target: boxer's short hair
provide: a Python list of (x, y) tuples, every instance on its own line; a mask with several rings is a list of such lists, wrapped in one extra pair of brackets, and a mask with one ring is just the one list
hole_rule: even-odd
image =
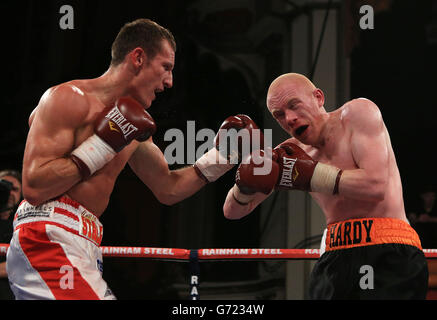
[(110, 65), (115, 66), (121, 63), (129, 52), (138, 47), (142, 48), (150, 59), (153, 59), (161, 49), (161, 43), (164, 39), (168, 41), (175, 52), (176, 50), (176, 43), (174, 37), (170, 31), (149, 19), (137, 19), (137, 20), (127, 23), (122, 27), (112, 45), (111, 52), (112, 59)]

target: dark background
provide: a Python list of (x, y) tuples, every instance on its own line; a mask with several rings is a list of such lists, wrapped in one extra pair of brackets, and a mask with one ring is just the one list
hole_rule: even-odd
[[(270, 1), (255, 1), (257, 10), (225, 10), (200, 17), (192, 7), (195, 1), (166, 0), (156, 1), (38, 1), (1, 2), (2, 112), (0, 143), (0, 167), (20, 170), (28, 127), (27, 118), (47, 88), (72, 79), (98, 77), (107, 70), (110, 60), (110, 47), (116, 35), (125, 22), (144, 17), (154, 20), (172, 31), (177, 41), (174, 87), (160, 96), (149, 111), (156, 121), (159, 129), (153, 140), (163, 151), (166, 144), (163, 140), (164, 132), (170, 128), (178, 128), (185, 132), (187, 120), (195, 120), (196, 129), (209, 128), (216, 130), (227, 116), (239, 113), (248, 113), (262, 128), (265, 105), (261, 103), (270, 82), (283, 72), (280, 61), (284, 38), (279, 34), (256, 46), (242, 40), (253, 23), (270, 12)], [(403, 182), (406, 207), (414, 202), (423, 185), (434, 183), (436, 175), (435, 129), (436, 125), (437, 7), (435, 1), (405, 1), (392, 1), (389, 9), (376, 12), (374, 30), (361, 31), (357, 28), (359, 14), (346, 12), (345, 26), (351, 33), (344, 38), (351, 61), (351, 98), (366, 97), (374, 101), (380, 108), (391, 137)], [(102, 245), (114, 245), (186, 248), (236, 248), (258, 247), (262, 229), (258, 211), (239, 221), (228, 221), (223, 218), (222, 207), (227, 191), (233, 185), (234, 169), (216, 183), (207, 186), (191, 198), (171, 207), (160, 204), (127, 166), (117, 181), (109, 207), (101, 219), (106, 228)], [(104, 276), (119, 299), (136, 298), (162, 298), (177, 297), (170, 283), (187, 281), (188, 271), (182, 264), (110, 258), (106, 260)], [(265, 77), (254, 91), (236, 68), (221, 69), (217, 55), (254, 52), (266, 59)], [(254, 279), (258, 276), (257, 263), (232, 263), (202, 264), (203, 281), (226, 281)], [(59, 26), (59, 9), (64, 3), (74, 7), (74, 30), (61, 30)], [(348, 1), (355, 9), (367, 1)]]

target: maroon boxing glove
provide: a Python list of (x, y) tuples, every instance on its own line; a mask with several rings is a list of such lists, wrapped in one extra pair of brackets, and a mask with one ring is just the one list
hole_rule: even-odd
[[(255, 193), (259, 192), (267, 195), (270, 194), (275, 187), (278, 179), (280, 168), (277, 162), (272, 159), (272, 152), (270, 151), (259, 150), (254, 152), (245, 158), (238, 168), (236, 174), (235, 184), (233, 192), (234, 199), (241, 204), (246, 204), (252, 200)], [(269, 168), (265, 172), (257, 174), (256, 169), (260, 169), (262, 168)]]
[(117, 100), (112, 108), (109, 108), (109, 112), (106, 110), (100, 114), (98, 118), (96, 119), (94, 128), (95, 134), (110, 145), (114, 151), (119, 152), (134, 139), (141, 142), (146, 140), (156, 132), (156, 126), (154, 120), (139, 102), (129, 97), (122, 97)]
[[(262, 157), (262, 161), (253, 161), (257, 158), (253, 154), (239, 166), (236, 176), (236, 180), (233, 190), (234, 199), (239, 203), (244, 205), (252, 201), (256, 192), (268, 194), (274, 189), (300, 190), (325, 193), (330, 194), (337, 194), (342, 170), (330, 165), (324, 164), (314, 160), (302, 149), (294, 143), (286, 142), (275, 148), (270, 158), (267, 152), (262, 151), (258, 157)], [(267, 161), (271, 161), (271, 170), (262, 175), (255, 175), (255, 168), (260, 167), (259, 163), (265, 165)]]
[(153, 119), (139, 102), (129, 97), (122, 97), (117, 100), (113, 106), (105, 109), (97, 118), (94, 124), (94, 134), (86, 140), (72, 152), (70, 157), (78, 167), (84, 179), (101, 168), (134, 139), (141, 142), (146, 140), (156, 132), (156, 125)]
[[(219, 129), (219, 133), (215, 136), (215, 146), (219, 152), (232, 163), (236, 164), (240, 162), (242, 158), (248, 156), (254, 150), (250, 150), (253, 144), (256, 150), (264, 148), (264, 138), (262, 133), (254, 121), (249, 116), (242, 114), (228, 117), (222, 124)], [(226, 141), (222, 141), (222, 137), (228, 140)]]
[(290, 142), (286, 142), (277, 147), (273, 151), (273, 158), (278, 164), (280, 168), (279, 178), (277, 182), (276, 187), (280, 189), (293, 189), (334, 194), (338, 193), (338, 184), (343, 171), (333, 166), (321, 163), (312, 159), (305, 151), (295, 144)]
[(232, 168), (241, 161), (242, 157), (246, 156), (250, 153), (252, 145), (256, 149), (262, 149), (264, 145), (264, 138), (262, 132), (251, 118), (246, 115), (239, 114), (239, 115), (228, 117), (220, 126), (219, 131), (214, 140), (214, 147), (197, 160), (193, 167), (198, 175), (207, 182), (211, 182), (216, 180)]

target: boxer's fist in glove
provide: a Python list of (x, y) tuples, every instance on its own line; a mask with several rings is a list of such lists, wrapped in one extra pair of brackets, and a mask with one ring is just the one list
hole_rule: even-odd
[(231, 163), (236, 164), (240, 162), (242, 158), (250, 154), (252, 145), (255, 150), (264, 149), (264, 138), (262, 133), (259, 128), (249, 116), (242, 114), (238, 115), (228, 117), (221, 125), (218, 133), (215, 138), (215, 146), (225, 158), (227, 158)]
[(317, 163), (299, 147), (292, 143), (285, 143), (273, 149), (274, 157), (281, 169), (280, 179), (278, 180), (277, 187), (280, 188), (295, 189), (307, 191), (311, 191), (310, 181)]
[[(268, 194), (273, 190), (276, 185), (280, 168), (279, 166), (272, 158), (271, 152), (269, 153), (263, 150), (259, 150), (254, 152), (244, 159), (237, 169), (235, 183), (244, 194), (253, 194), (257, 192)], [(266, 172), (257, 173), (255, 168), (260, 168), (265, 167), (271, 168)], [(265, 162), (271, 162), (268, 164)]]
[(139, 102), (129, 97), (122, 97), (117, 100), (112, 108), (105, 109), (99, 116), (95, 122), (95, 134), (108, 144), (115, 152), (119, 152), (134, 139), (141, 142), (146, 140), (156, 132), (156, 126), (154, 120)]
[[(258, 153), (262, 161), (256, 158), (257, 151), (249, 156), (248, 160), (244, 159), (237, 171), (236, 180), (233, 190), (234, 199), (239, 203), (243, 205), (252, 201), (256, 192), (260, 192), (268, 195), (273, 189), (293, 189), (334, 194), (338, 193), (338, 187), (342, 171), (335, 167), (313, 160), (307, 153), (294, 143), (286, 142), (275, 148), (272, 154), (262, 151)], [(255, 175), (255, 169), (261, 165), (255, 165), (255, 163), (272, 168), (263, 174)]]
[(240, 114), (235, 116), (230, 116), (222, 123), (214, 140), (214, 147), (197, 160), (193, 167), (198, 175), (206, 182), (211, 182), (216, 180), (240, 162), (242, 157), (250, 154), (251, 147), (257, 150), (262, 149), (264, 145), (264, 137), (261, 131), (255, 123), (249, 116)]
[[(277, 162), (272, 159), (272, 154), (271, 149), (266, 151), (262, 150), (256, 151), (245, 158), (239, 166), (236, 173), (235, 185), (233, 189), (233, 196), (236, 201), (241, 204), (245, 204), (249, 202), (254, 198), (254, 194), (257, 192), (263, 193), (267, 195), (270, 194), (275, 187), (278, 179), (280, 167)], [(269, 170), (260, 170), (267, 168)]]
[(129, 144), (132, 140), (145, 141), (156, 132), (156, 126), (154, 121), (140, 103), (129, 97), (122, 97), (117, 100), (114, 105), (103, 110), (94, 123), (94, 134), (85, 141), (71, 153), (71, 158), (78, 167), (83, 178), (87, 177), (104, 166), (108, 162), (114, 158), (116, 154)]
[(277, 182), (277, 188), (282, 189), (296, 189), (306, 191), (311, 191), (332, 194), (338, 193), (338, 185), (342, 171), (335, 167), (313, 160), (307, 153), (294, 143), (286, 142), (277, 147), (273, 151), (273, 159), (279, 166), (279, 178)]

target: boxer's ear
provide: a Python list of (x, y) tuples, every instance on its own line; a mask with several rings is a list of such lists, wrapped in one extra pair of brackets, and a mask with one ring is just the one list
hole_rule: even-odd
[(136, 70), (139, 70), (142, 66), (146, 64), (147, 60), (146, 62), (147, 57), (143, 49), (139, 47), (138, 47), (134, 49), (129, 53), (129, 60)]
[(314, 97), (317, 99), (319, 107), (323, 107), (324, 105), (325, 99), (323, 91), (320, 89), (316, 88), (313, 92)]

